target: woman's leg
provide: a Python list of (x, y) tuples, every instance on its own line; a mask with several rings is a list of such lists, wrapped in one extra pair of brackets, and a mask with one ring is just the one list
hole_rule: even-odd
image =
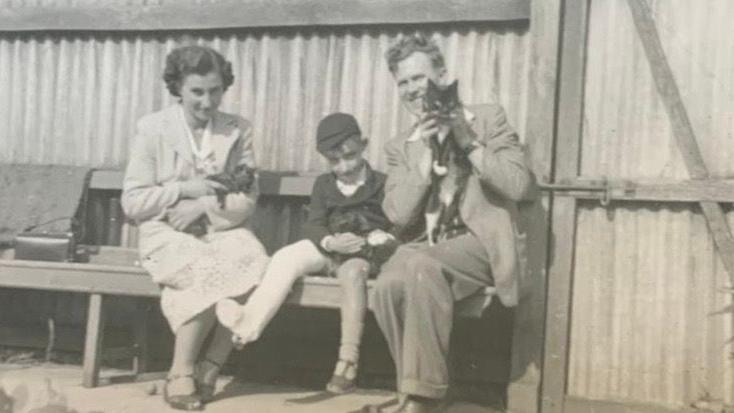
[(214, 396), (216, 385), (221, 369), (226, 362), (233, 348), (232, 333), (229, 329), (217, 323), (214, 330), (210, 344), (198, 362), (196, 369), (196, 377), (198, 386), (199, 394), (204, 402), (210, 401)]
[[(169, 373), (169, 377), (186, 376), (194, 375), (195, 366), (200, 354), (203, 342), (214, 325), (215, 319), (213, 308), (210, 308), (198, 314), (188, 321), (179, 327), (175, 334), (174, 353), (171, 367)], [(179, 379), (171, 380), (168, 386), (169, 395), (192, 394), (196, 391), (193, 378), (189, 379)]]
[(298, 278), (308, 273), (323, 270), (327, 263), (327, 258), (308, 240), (302, 240), (281, 249), (274, 254), (259, 284), (244, 306), (240, 306), (235, 300), (222, 300), (216, 305), (217, 316), (220, 322), (234, 333), (238, 342), (243, 345), (258, 339), (262, 332), (284, 302), (294, 283)]
[(339, 266), (336, 274), (341, 286), (342, 298), (340, 310), (341, 314), (341, 339), (337, 364), (334, 371), (334, 376), (327, 386), (327, 390), (339, 393), (347, 391), (353, 388), (359, 360), (359, 350), (367, 306), (367, 292), (366, 283), (369, 273), (370, 265), (368, 261), (362, 258), (353, 258), (346, 261)]

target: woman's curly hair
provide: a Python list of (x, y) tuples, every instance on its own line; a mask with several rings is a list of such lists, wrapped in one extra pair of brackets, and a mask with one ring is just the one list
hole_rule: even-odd
[(422, 52), (429, 56), (434, 67), (441, 68), (445, 67), (445, 63), (444, 58), (440, 50), (434, 41), (420, 33), (413, 34), (401, 37), (388, 49), (385, 55), (389, 69), (392, 74), (396, 73), (399, 62), (407, 58), (415, 52)]
[(231, 63), (226, 60), (220, 53), (208, 47), (196, 45), (178, 47), (170, 52), (167, 57), (163, 77), (167, 88), (173, 96), (180, 97), (180, 88), (185, 77), (190, 74), (205, 75), (213, 71), (219, 73), (223, 83), (223, 87), (225, 91), (233, 84), (234, 80)]

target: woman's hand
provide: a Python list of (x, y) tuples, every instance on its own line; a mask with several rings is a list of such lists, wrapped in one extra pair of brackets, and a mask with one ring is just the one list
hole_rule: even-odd
[(211, 180), (200, 178), (194, 178), (189, 180), (180, 182), (180, 192), (182, 198), (186, 198), (195, 199), (204, 196), (211, 195), (215, 195), (217, 189), (226, 190), (226, 187), (222, 184)]
[(201, 216), (205, 213), (205, 208), (203, 203), (195, 199), (184, 199), (179, 201), (176, 205), (167, 210), (167, 216), (169, 224), (179, 231), (183, 231)]
[(339, 233), (328, 237), (324, 246), (329, 252), (334, 252), (342, 254), (352, 254), (360, 251), (366, 242), (364, 238), (351, 233)]

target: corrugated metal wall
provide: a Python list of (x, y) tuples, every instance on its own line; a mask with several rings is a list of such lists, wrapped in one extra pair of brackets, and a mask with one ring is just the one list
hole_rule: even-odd
[[(734, 361), (730, 356), (734, 348), (724, 342), (733, 335), (731, 314), (715, 315), (733, 300), (718, 289), (730, 284), (698, 208), (688, 204), (613, 204), (609, 211), (589, 202), (579, 210), (576, 251), (569, 385), (571, 395), (600, 399), (623, 399), (674, 405), (686, 404), (707, 394), (734, 403)], [(625, 1), (594, 0), (591, 7), (585, 101), (581, 175), (589, 177), (635, 178), (642, 177), (688, 178), (686, 170), (671, 131), (670, 123), (654, 86), (647, 61)], [(687, 107), (705, 160), (713, 176), (726, 177), (734, 176), (734, 140), (734, 54), (730, 32), (734, 3), (728, 0), (686, 1), (651, 1), (662, 42)], [(734, 216), (729, 214), (730, 227), (734, 222)]]
[[(124, 165), (136, 119), (172, 102), (160, 79), (166, 53), (181, 41), (180, 35), (122, 34), (57, 34), (0, 34), (0, 109), (0, 162), (47, 163), (116, 167)], [(233, 62), (236, 82), (225, 96), (222, 109), (243, 115), (254, 122), (256, 154), (263, 169), (322, 170), (324, 166), (314, 147), (315, 128), (319, 119), (332, 111), (354, 112), (371, 141), (368, 158), (378, 167), (383, 167), (382, 144), (410, 121), (399, 103), (394, 83), (383, 59), (383, 53), (399, 32), (392, 29), (286, 29), (262, 31), (249, 30), (229, 31), (193, 37), (193, 41), (211, 45)], [(506, 108), (512, 123), (523, 133), (526, 104), (529, 58), (526, 26), (488, 23), (441, 29), (426, 27), (427, 32), (435, 36), (445, 50), (450, 73), (461, 79), (461, 94), (466, 103), (479, 103), (498, 99)]]

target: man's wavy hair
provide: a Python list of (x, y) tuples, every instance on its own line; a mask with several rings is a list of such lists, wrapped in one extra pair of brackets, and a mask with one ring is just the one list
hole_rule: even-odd
[(430, 58), (435, 68), (445, 68), (445, 63), (443, 55), (434, 41), (420, 33), (410, 35), (404, 36), (398, 39), (387, 51), (385, 55), (390, 72), (394, 74), (396, 73), (399, 62), (407, 58), (415, 52), (421, 52), (427, 54)]
[(190, 74), (205, 75), (211, 72), (218, 72), (221, 77), (225, 91), (233, 84), (234, 80), (231, 63), (226, 60), (220, 53), (208, 47), (196, 45), (178, 47), (170, 52), (167, 57), (163, 77), (167, 88), (173, 96), (180, 97), (180, 88), (185, 77)]

